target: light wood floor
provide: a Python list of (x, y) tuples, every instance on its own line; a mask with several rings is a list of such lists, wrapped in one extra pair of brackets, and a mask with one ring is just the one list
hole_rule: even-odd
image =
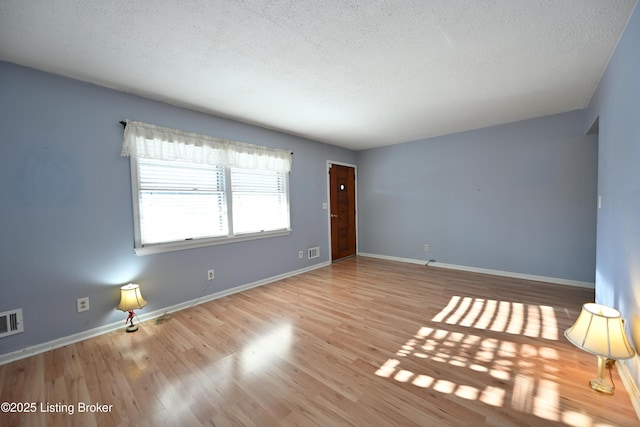
[[(147, 321), (137, 333), (114, 332), (0, 367), (0, 402), (37, 402), (36, 414), (0, 414), (0, 425), (93, 425), (325, 426), (630, 426), (639, 424), (627, 394), (614, 368), (615, 396), (604, 396), (590, 390), (587, 383), (596, 373), (596, 358), (568, 344), (562, 332), (574, 322), (583, 302), (593, 301), (593, 290), (454, 271), (366, 258), (353, 258), (314, 271), (177, 312), (163, 322)], [(81, 403), (112, 405), (107, 413), (79, 413)]]

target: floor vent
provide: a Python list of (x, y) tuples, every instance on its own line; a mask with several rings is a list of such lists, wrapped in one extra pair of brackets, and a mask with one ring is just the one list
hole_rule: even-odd
[(312, 259), (317, 258), (320, 256), (319, 251), (319, 247), (308, 248), (308, 259)]
[(22, 309), (13, 310), (0, 313), (0, 338), (11, 335), (23, 332), (24, 330), (23, 322)]

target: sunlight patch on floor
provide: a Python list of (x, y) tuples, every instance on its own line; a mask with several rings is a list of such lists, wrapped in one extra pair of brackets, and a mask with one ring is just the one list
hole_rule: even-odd
[(504, 301), (490, 300), (479, 298), (452, 296), (447, 305), (431, 320), (435, 322), (474, 328), (527, 336), (535, 338), (542, 338), (552, 340), (558, 340), (557, 325), (554, 309), (550, 306), (538, 305), (527, 305), (520, 303)]
[[(551, 347), (526, 344), (423, 325), (396, 353), (396, 357), (388, 360), (375, 373), (378, 376), (426, 389), (429, 388), (441, 394), (450, 394), (466, 400), (478, 401), (490, 406), (502, 407), (504, 404), (524, 413), (529, 413), (547, 421), (564, 423), (569, 426), (606, 427), (600, 424), (594, 424), (592, 417), (575, 411), (562, 411), (559, 383), (554, 380), (561, 373), (552, 361), (559, 360), (559, 353)], [(486, 299), (453, 296), (449, 302), (431, 321), (464, 327), (524, 336), (537, 339), (558, 340), (556, 316), (552, 307)], [(506, 384), (502, 387), (487, 385), (479, 388), (460, 381), (456, 382), (446, 375), (446, 369), (467, 369), (487, 375), (487, 383), (496, 381)], [(404, 368), (403, 365), (411, 365), (415, 371), (415, 363), (426, 363), (427, 360), (451, 366), (445, 369), (439, 378)], [(424, 365), (434, 370), (434, 365)]]

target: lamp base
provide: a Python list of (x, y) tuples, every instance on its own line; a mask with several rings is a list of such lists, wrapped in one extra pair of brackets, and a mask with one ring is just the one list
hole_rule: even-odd
[(594, 378), (589, 383), (591, 388), (596, 391), (600, 393), (610, 395), (614, 394), (614, 388), (606, 379), (602, 378)]
[(138, 325), (131, 325), (127, 327), (126, 330), (127, 333), (134, 332), (138, 330)]
[(604, 372), (607, 365), (607, 359), (604, 357), (598, 355), (598, 376), (590, 381), (590, 385), (592, 389), (602, 394), (613, 395), (615, 387), (607, 381), (606, 377)]

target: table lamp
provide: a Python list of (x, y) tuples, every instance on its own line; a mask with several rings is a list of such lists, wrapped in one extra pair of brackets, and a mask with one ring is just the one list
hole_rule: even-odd
[(607, 380), (604, 375), (604, 371), (607, 359), (625, 359), (633, 357), (635, 352), (627, 338), (624, 329), (624, 324), (619, 311), (610, 307), (595, 303), (585, 303), (574, 325), (565, 331), (564, 335), (574, 345), (598, 357), (598, 377), (590, 381), (591, 388), (605, 394), (613, 394), (614, 387)]
[(147, 303), (141, 295), (139, 284), (130, 283), (121, 287), (121, 299), (119, 304), (117, 307), (118, 310), (125, 311), (129, 313), (125, 323), (130, 322), (126, 329), (126, 332), (134, 332), (138, 330), (138, 326), (133, 324), (133, 319), (135, 315), (133, 310), (143, 308)]

